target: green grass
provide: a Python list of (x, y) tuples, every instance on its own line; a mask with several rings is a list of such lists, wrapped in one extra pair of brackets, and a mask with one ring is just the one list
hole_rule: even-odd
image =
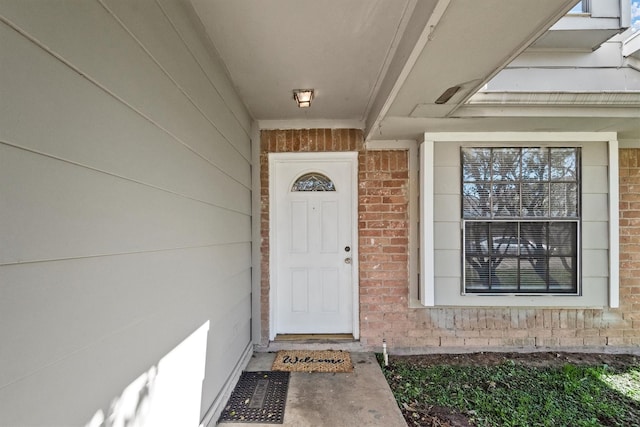
[(394, 361), (383, 371), (401, 409), (410, 410), (416, 407), (440, 406), (449, 408), (466, 415), (477, 425), (482, 426), (640, 426), (640, 365), (623, 372), (618, 372), (606, 366), (591, 367), (568, 364), (561, 367), (548, 367), (542, 368), (519, 365), (511, 361), (495, 366), (431, 366), (421, 367)]

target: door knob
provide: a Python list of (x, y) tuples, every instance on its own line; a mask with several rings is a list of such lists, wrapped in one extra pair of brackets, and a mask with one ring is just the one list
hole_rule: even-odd
[(344, 262), (347, 264), (351, 264), (352, 259), (350, 258), (352, 257), (349, 257), (345, 258)]

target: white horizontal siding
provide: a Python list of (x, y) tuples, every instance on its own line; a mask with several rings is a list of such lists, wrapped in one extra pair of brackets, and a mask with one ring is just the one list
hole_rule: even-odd
[(246, 242), (250, 240), (250, 216), (107, 174), (0, 144), (0, 177), (3, 199), (0, 215), (4, 218), (0, 227), (4, 243), (0, 249), (0, 264), (81, 257)]
[(73, 72), (64, 64), (6, 26), (0, 26), (0, 36), (7, 47), (0, 50), (0, 60), (3, 65), (3, 99), (0, 118), (0, 140), (30, 150), (126, 178), (244, 213), (250, 213), (249, 187), (243, 174), (247, 174), (248, 162), (236, 153), (232, 156), (243, 164), (231, 173), (221, 169), (217, 164), (223, 164), (224, 153), (214, 154), (215, 146), (207, 149), (213, 152), (208, 155), (194, 150), (133, 110), (125, 103), (111, 96), (95, 84)]
[[(9, 266), (3, 267), (0, 273), (3, 289), (0, 305), (3, 315), (33, 331), (40, 330), (42, 334), (27, 334), (17, 331), (4, 339), (4, 350), (10, 349), (21, 357), (11, 357), (3, 360), (3, 369), (0, 373), (0, 384), (4, 385), (29, 374), (35, 366), (42, 366), (52, 360), (56, 360), (143, 319), (169, 313), (181, 307), (176, 301), (188, 301), (190, 310), (205, 321), (207, 312), (212, 312), (219, 316), (226, 312), (226, 304), (236, 304), (247, 295), (239, 279), (247, 274), (243, 260), (250, 248), (247, 243), (234, 245), (169, 251), (158, 253), (144, 253)], [(218, 275), (221, 282), (218, 288), (209, 285), (210, 275)], [(30, 297), (28, 310), (19, 302), (26, 296)], [(101, 306), (112, 310), (96, 310), (96, 300)], [(181, 263), (187, 269), (175, 268), (175, 263)], [(148, 281), (154, 282), (153, 293), (149, 288)], [(74, 334), (61, 334), (64, 330), (74, 331)], [(216, 294), (224, 290), (225, 299)]]
[(187, 2), (165, 0), (136, 2), (71, 0), (62, 2), (0, 0), (0, 279), (0, 425), (85, 425), (99, 408), (107, 412), (110, 403), (131, 382), (154, 365), (195, 330), (209, 321), (206, 361), (198, 420), (215, 400), (250, 341), (251, 297), (251, 209), (250, 118), (228, 79), (222, 65), (212, 52)]
[(184, 48), (184, 42), (177, 31), (166, 31), (167, 25), (171, 25), (162, 8), (154, 7), (146, 7), (145, 2), (130, 2), (119, 0), (104, 0), (103, 4), (109, 9), (136, 38), (148, 53), (183, 92), (188, 95), (189, 99), (236, 150), (246, 159), (250, 159), (250, 152), (245, 144), (236, 145), (236, 141), (241, 141), (248, 136), (251, 128), (243, 127), (249, 123), (242, 123), (224, 101), (216, 87), (212, 85), (208, 75), (202, 71), (201, 66), (192, 53)]
[[(137, 359), (154, 357), (158, 352), (171, 350), (179, 341), (168, 342), (167, 336), (177, 336), (180, 332), (185, 336), (194, 331), (176, 327), (174, 322), (163, 321), (167, 316), (155, 316), (137, 322), (127, 329), (106, 337), (91, 346), (75, 352), (47, 367), (11, 385), (11, 390), (0, 390), (3, 407), (2, 426), (84, 426), (96, 410), (86, 410), (100, 401), (105, 412), (115, 395), (106, 390), (122, 389), (150, 367), (140, 363), (136, 363)], [(226, 376), (241, 355), (237, 350), (249, 340), (249, 303), (248, 298), (240, 304), (229, 307), (234, 309), (226, 320), (210, 326), (208, 343), (224, 340), (227, 344), (226, 351), (222, 352), (220, 347), (207, 347), (207, 369), (202, 387), (202, 404), (212, 401), (222, 384), (221, 377)], [(232, 320), (243, 321), (237, 334), (225, 328), (226, 323)], [(213, 328), (221, 330), (216, 336), (211, 336)], [(210, 364), (213, 359), (219, 364)], [(151, 346), (147, 344), (154, 343), (158, 346)], [(87, 360), (93, 361), (88, 365)], [(58, 388), (50, 385), (57, 384)]]
[[(181, 142), (211, 161), (225, 172), (242, 176), (246, 186), (250, 185), (248, 155), (241, 154), (235, 147), (233, 140), (226, 139), (215, 126), (217, 119), (207, 117), (191, 100), (195, 95), (185, 93), (143, 45), (98, 1), (72, 0), (61, 2), (27, 2), (23, 7), (23, 2), (10, 1), (2, 10), (3, 16), (49, 48), (79, 72), (93, 80), (98, 85)], [(157, 4), (148, 0), (134, 7), (142, 7), (144, 19), (151, 15), (149, 11)], [(167, 22), (164, 26), (167, 32), (175, 32)], [(245, 154), (251, 152), (244, 147)], [(191, 64), (183, 64), (186, 68)]]
[[(251, 133), (252, 121), (226, 73), (226, 69), (218, 56), (211, 55), (209, 49), (200, 40), (208, 38), (202, 25), (192, 8), (184, 8), (184, 1), (168, 0), (157, 0), (167, 16), (171, 16), (171, 22), (175, 29), (210, 81), (222, 98), (229, 109), (240, 123), (247, 134)], [(238, 149), (246, 158), (250, 156), (251, 148), (239, 144)]]
[(623, 65), (623, 60), (621, 54), (621, 42), (609, 41), (602, 44), (597, 50), (588, 52), (572, 51), (525, 51), (507, 66), (508, 69), (519, 68), (539, 67), (552, 68), (590, 68), (619, 67)]
[(582, 179), (582, 193), (605, 194), (608, 192), (608, 168), (605, 166), (591, 166), (588, 174), (583, 174)]
[(562, 92), (601, 92), (635, 91), (640, 90), (640, 73), (630, 68), (611, 67), (607, 68), (552, 68), (533, 67), (518, 69), (506, 69), (500, 72), (489, 84), (489, 90), (514, 92), (522, 91), (541, 92), (557, 91)]

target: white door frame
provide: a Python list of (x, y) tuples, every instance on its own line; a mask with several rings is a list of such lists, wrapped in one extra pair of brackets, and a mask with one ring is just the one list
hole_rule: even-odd
[(358, 152), (306, 152), (304, 153), (269, 153), (269, 278), (269, 340), (273, 341), (276, 335), (277, 315), (277, 286), (273, 285), (277, 282), (277, 246), (276, 241), (278, 237), (275, 232), (277, 221), (275, 208), (276, 204), (275, 197), (275, 190), (276, 180), (274, 176), (275, 167), (277, 163), (322, 160), (349, 160), (353, 165), (350, 185), (351, 195), (351, 209), (352, 215), (351, 226), (352, 234), (351, 238), (352, 244), (352, 279), (353, 307), (353, 335), (355, 339), (359, 339), (359, 298), (358, 229)]

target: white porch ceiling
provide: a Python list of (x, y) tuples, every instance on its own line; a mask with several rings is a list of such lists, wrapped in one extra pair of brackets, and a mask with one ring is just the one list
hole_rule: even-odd
[[(493, 76), (569, 10), (578, 0), (321, 0), (190, 0), (253, 118), (268, 127), (270, 123), (285, 124), (289, 127), (312, 126), (316, 123), (347, 122), (359, 124), (369, 138), (397, 139), (407, 134), (408, 128), (434, 131), (433, 125), (453, 116), (458, 108)], [(317, 94), (310, 109), (298, 109), (292, 98), (292, 89), (313, 87)], [(447, 88), (460, 85), (460, 90), (445, 104), (435, 105), (435, 101)]]
[[(331, 119), (346, 120), (363, 120), (374, 96), (374, 92), (406, 24), (404, 20), (412, 14), (415, 0), (277, 0), (273, 1), (255, 0), (214, 1), (208, 0), (192, 0), (193, 5), (254, 119), (259, 120)], [(311, 108), (299, 110), (292, 98), (292, 89), (313, 88), (317, 91)]]

